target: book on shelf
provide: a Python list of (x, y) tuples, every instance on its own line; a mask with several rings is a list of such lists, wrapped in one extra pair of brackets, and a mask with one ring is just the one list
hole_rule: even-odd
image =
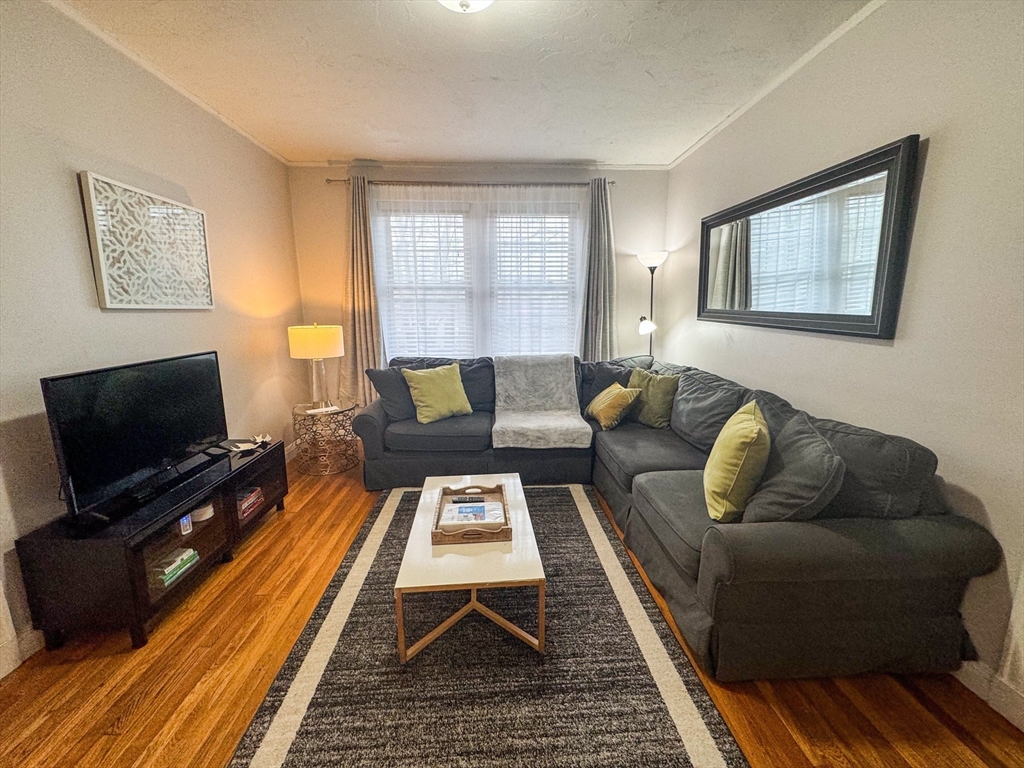
[(152, 569), (165, 588), (167, 587), (199, 561), (199, 554), (194, 548), (177, 548), (156, 563)]
[(263, 505), (265, 498), (261, 487), (252, 487), (240, 489), (236, 495), (239, 519), (244, 519)]

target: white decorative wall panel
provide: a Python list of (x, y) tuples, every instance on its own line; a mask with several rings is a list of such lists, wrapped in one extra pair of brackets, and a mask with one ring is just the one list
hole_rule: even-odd
[(211, 309), (213, 304), (204, 216), (202, 211), (184, 205), (88, 172), (82, 172), (81, 178), (100, 307), (111, 309)]

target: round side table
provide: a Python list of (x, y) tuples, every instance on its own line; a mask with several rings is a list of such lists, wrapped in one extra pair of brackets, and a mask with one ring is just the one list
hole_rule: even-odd
[(359, 461), (357, 439), (352, 427), (355, 405), (340, 410), (324, 413), (307, 413), (308, 404), (293, 407), (293, 425), (298, 456), (298, 468), (301, 473), (311, 475), (327, 475), (341, 472), (357, 465)]

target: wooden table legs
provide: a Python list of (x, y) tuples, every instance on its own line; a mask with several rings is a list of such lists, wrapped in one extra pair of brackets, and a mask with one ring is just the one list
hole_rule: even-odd
[[(489, 619), (540, 653), (545, 653), (545, 605), (546, 581), (542, 579), (535, 581), (498, 584), (461, 585), (456, 589), (449, 587), (430, 587), (411, 589), (395, 589), (395, 598), (398, 641), (398, 651), (400, 662), (405, 663), (439, 637), (470, 612), (475, 611)], [(417, 592), (444, 591), (460, 591), (468, 587), (471, 592), (470, 601), (438, 625), (419, 640), (407, 646), (404, 623), (403, 594)], [(477, 600), (477, 589), (509, 587), (536, 586), (538, 591), (538, 630), (536, 638)]]

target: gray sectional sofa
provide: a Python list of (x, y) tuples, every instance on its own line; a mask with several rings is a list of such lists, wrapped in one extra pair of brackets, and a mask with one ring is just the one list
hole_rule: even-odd
[[(486, 358), (461, 362), (463, 382), (475, 413), (422, 426), (396, 405), (395, 373), (378, 372), (375, 383), (384, 396), (356, 415), (353, 424), (365, 447), (364, 481), (368, 489), (418, 485), (429, 475), (517, 471), (526, 484), (593, 483), (610, 508), (626, 542), (662, 595), (702, 667), (720, 680), (843, 675), (869, 671), (916, 672), (952, 670), (975, 655), (958, 610), (969, 579), (995, 570), (1002, 556), (998, 543), (984, 528), (945, 510), (935, 480), (937, 459), (930, 450), (910, 440), (839, 422), (810, 417), (772, 393), (752, 390), (699, 369), (658, 362), (643, 356), (577, 366), (581, 410), (612, 381), (627, 384), (632, 366), (680, 376), (669, 429), (653, 429), (631, 421), (605, 432), (594, 423), (595, 439), (591, 450), (494, 450), (488, 435), (493, 418), (493, 369)], [(798, 418), (813, 426), (845, 468), (833, 498), (810, 519), (719, 524), (707, 516), (701, 473), (717, 434), (732, 412), (754, 399), (765, 416), (773, 442)], [(446, 359), (395, 359), (391, 367), (431, 367), (452, 362)]]

